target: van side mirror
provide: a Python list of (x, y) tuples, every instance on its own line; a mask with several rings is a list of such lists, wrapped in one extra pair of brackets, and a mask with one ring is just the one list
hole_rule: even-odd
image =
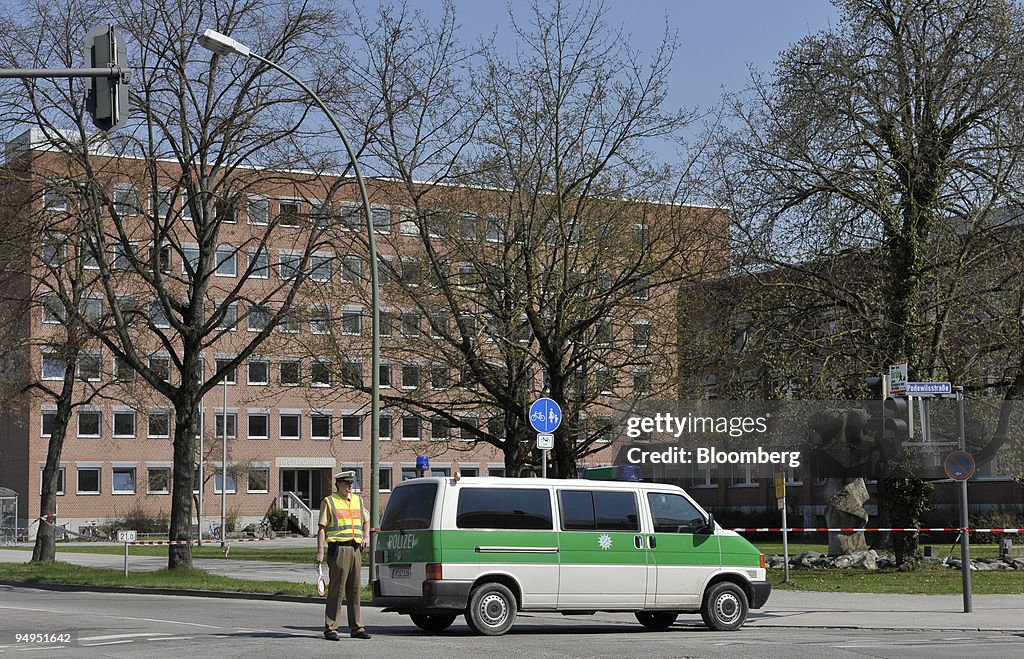
[(715, 528), (715, 522), (713, 514), (709, 511), (707, 521), (704, 527), (698, 532), (699, 534), (710, 535), (714, 534)]

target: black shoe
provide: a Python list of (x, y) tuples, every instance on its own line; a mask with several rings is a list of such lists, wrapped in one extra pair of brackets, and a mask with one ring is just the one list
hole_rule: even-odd
[(324, 639), (332, 641), (340, 641), (340, 636), (337, 632), (332, 630), (324, 631)]
[(364, 630), (357, 630), (359, 631), (352, 632), (351, 635), (352, 638), (363, 639), (370, 639), (371, 635)]

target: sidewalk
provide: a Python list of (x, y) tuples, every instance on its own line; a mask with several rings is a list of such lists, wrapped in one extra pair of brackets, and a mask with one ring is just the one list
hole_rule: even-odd
[[(933, 630), (1021, 631), (1024, 627), (1024, 595), (974, 595), (973, 613), (964, 614), (962, 595), (907, 595), (815, 592), (809, 591), (774, 591), (763, 609), (751, 611), (746, 625), (754, 627), (826, 628)], [(317, 576), (311, 560), (309, 565), (223, 559), (195, 559), (194, 565), (213, 574), (236, 578), (284, 581), (314, 584)], [(123, 569), (123, 556), (61, 552), (58, 548), (57, 559), (77, 565), (115, 569)], [(166, 557), (146, 557), (129, 555), (129, 571), (155, 571), (166, 567)], [(29, 562), (31, 551), (0, 549), (0, 562)], [(368, 583), (367, 568), (363, 568), (362, 583)]]

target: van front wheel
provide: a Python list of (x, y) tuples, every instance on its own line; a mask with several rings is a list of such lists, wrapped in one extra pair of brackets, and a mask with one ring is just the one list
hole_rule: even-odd
[(747, 596), (742, 588), (731, 582), (720, 582), (707, 589), (701, 609), (701, 615), (706, 626), (715, 631), (733, 631), (740, 628), (745, 621), (748, 610)]
[(669, 612), (653, 612), (641, 611), (635, 613), (635, 617), (645, 628), (655, 631), (661, 631), (667, 629), (676, 621), (678, 614)]
[(499, 583), (484, 583), (477, 587), (471, 594), (467, 610), (467, 620), (474, 630), (484, 635), (495, 636), (505, 634), (515, 621), (517, 610), (516, 600), (510, 589)]
[(444, 630), (451, 626), (457, 616), (456, 614), (410, 614), (410, 618), (415, 625), (421, 629), (430, 632), (439, 632)]

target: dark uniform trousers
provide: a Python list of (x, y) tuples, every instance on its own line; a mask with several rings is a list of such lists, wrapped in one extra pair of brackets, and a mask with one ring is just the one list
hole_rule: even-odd
[(337, 631), (339, 624), (342, 589), (347, 606), (347, 616), (350, 633), (363, 630), (360, 611), (361, 554), (359, 543), (348, 541), (346, 542), (328, 542), (327, 559), (329, 570), (329, 582), (325, 618), (325, 631)]

